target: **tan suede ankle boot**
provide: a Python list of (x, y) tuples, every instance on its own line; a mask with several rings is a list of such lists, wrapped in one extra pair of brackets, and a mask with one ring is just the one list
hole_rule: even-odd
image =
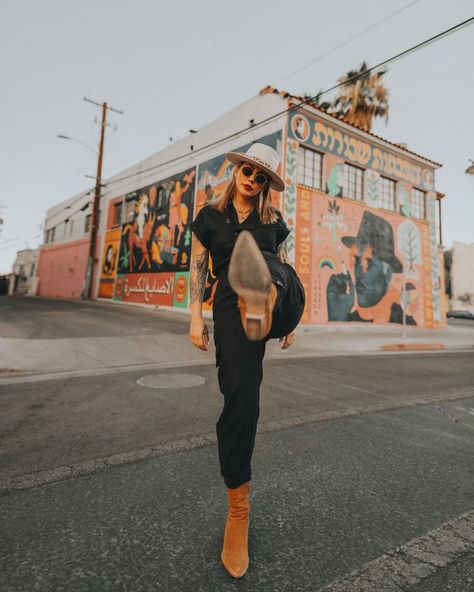
[(248, 339), (252, 341), (262, 340), (271, 330), (273, 308), (277, 297), (277, 288), (272, 282), (270, 271), (264, 257), (251, 233), (244, 229), (239, 235), (236, 241), (229, 264), (228, 275), (229, 286), (238, 294), (238, 305), (244, 330)]
[(224, 566), (228, 573), (235, 578), (241, 578), (246, 572), (249, 564), (248, 549), (248, 537), (250, 506), (249, 499), (249, 488), (250, 482), (248, 481), (234, 489), (227, 488), (228, 500), (228, 510), (225, 528), (223, 546), (221, 554), (221, 559)]

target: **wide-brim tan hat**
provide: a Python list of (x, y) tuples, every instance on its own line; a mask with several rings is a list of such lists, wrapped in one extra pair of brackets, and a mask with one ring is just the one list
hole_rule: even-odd
[(246, 153), (234, 152), (230, 152), (226, 153), (226, 158), (235, 165), (237, 165), (242, 162), (246, 162), (257, 167), (270, 176), (270, 187), (280, 192), (285, 189), (285, 184), (282, 178), (276, 172), (278, 166), (280, 162), (280, 158), (277, 152), (269, 146), (259, 143), (253, 143)]

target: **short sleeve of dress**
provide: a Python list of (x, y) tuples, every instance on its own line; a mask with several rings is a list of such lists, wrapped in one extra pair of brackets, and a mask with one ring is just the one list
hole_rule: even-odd
[(277, 216), (278, 227), (277, 232), (277, 246), (279, 245), (287, 238), (291, 231), (286, 224), (282, 217), (281, 213), (277, 210), (276, 212)]
[(210, 233), (211, 229), (210, 224), (210, 210), (209, 206), (203, 206), (199, 211), (194, 221), (190, 225), (191, 229), (204, 247), (208, 250), (210, 250)]

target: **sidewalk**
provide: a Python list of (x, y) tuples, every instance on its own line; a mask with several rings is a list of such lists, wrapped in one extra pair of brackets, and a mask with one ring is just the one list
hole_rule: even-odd
[[(214, 346), (212, 334), (212, 319), (205, 319), (211, 333), (208, 353), (194, 347), (182, 330), (189, 322), (188, 315), (161, 311), (149, 311), (156, 316), (161, 315), (163, 319), (172, 316), (181, 329), (181, 334), (165, 332), (70, 338), (46, 339), (0, 337), (0, 377), (11, 376), (17, 371), (24, 373), (78, 372), (112, 368), (129, 368), (173, 365), (214, 363)], [(407, 338), (403, 339), (401, 326), (372, 326), (367, 324), (304, 326), (298, 326), (296, 343), (289, 349), (283, 352), (278, 340), (272, 339), (267, 346), (266, 359), (296, 357), (380, 353), (384, 347), (403, 344), (420, 349), (429, 349), (418, 345), (440, 346), (445, 350), (474, 350), (474, 323), (471, 325), (448, 326), (442, 329), (424, 329), (407, 326)], [(100, 303), (88, 303), (88, 306), (107, 307), (111, 305)]]

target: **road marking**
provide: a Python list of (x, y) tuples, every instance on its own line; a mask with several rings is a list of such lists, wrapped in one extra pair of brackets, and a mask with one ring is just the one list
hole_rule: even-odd
[(352, 572), (348, 575), (320, 588), (317, 592), (366, 592), (370, 591), (385, 592), (394, 592), (409, 591), (411, 587), (416, 585), (433, 575), (437, 570), (446, 567), (471, 553), (474, 549), (474, 509), (444, 523), (439, 527), (420, 537), (415, 538), (405, 544), (385, 553), (378, 558), (367, 563), (359, 569)]

